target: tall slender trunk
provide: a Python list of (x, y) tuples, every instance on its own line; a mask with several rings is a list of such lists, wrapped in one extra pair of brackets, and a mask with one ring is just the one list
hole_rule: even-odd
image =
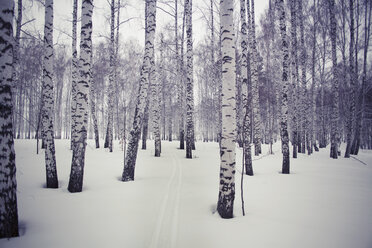
[(359, 151), (361, 144), (361, 137), (367, 136), (363, 132), (363, 121), (365, 117), (365, 94), (367, 86), (367, 58), (369, 45), (371, 20), (372, 5), (369, 1), (365, 0), (364, 3), (365, 7), (364, 34), (364, 41), (363, 64), (362, 85), (359, 92), (358, 111), (357, 110), (356, 130), (353, 142), (352, 150), (352, 154), (357, 155)]
[(298, 92), (300, 99), (300, 109), (301, 109), (299, 117), (300, 118), (299, 122), (300, 132), (300, 143), (298, 144), (301, 151), (301, 153), (305, 153), (306, 142), (307, 120), (307, 94), (306, 71), (306, 60), (307, 56), (306, 51), (305, 37), (303, 14), (303, 9), (302, 0), (298, 0), (299, 25), (300, 33), (301, 51), (300, 55), (301, 77), (301, 85)]
[(144, 111), (143, 121), (142, 126), (142, 149), (145, 150), (147, 149), (147, 145), (148, 131), (149, 111), (149, 103), (150, 97), (148, 92), (148, 99), (146, 101), (146, 105)]
[(293, 158), (297, 158), (297, 138), (298, 134), (297, 127), (297, 112), (298, 114), (297, 105), (297, 75), (296, 71), (297, 63), (297, 32), (296, 9), (296, 0), (290, 0), (291, 26), (291, 76), (292, 82), (291, 103), (292, 111), (291, 115), (292, 127), (292, 134)]
[(221, 36), (221, 48), (223, 56), (222, 61), (222, 126), (220, 156), (220, 176), (219, 193), (217, 207), (218, 212), (222, 218), (232, 218), (233, 216), (234, 201), (235, 195), (235, 150), (236, 128), (236, 118), (235, 109), (236, 105), (235, 100), (235, 60), (234, 41), (235, 37), (233, 30), (233, 1), (225, 0), (221, 0), (220, 4)]
[(85, 156), (88, 123), (88, 106), (89, 84), (92, 78), (91, 69), (92, 37), (92, 24), (93, 4), (93, 0), (83, 0), (82, 4), (81, 35), (80, 46), (79, 73), (79, 79), (76, 86), (77, 94), (76, 100), (77, 104), (76, 115), (76, 128), (78, 132), (77, 140), (74, 147), (72, 158), (70, 177), (68, 187), (69, 192), (73, 193), (76, 192), (81, 192), (83, 187), (83, 181), (85, 158)]
[[(96, 111), (95, 88), (95, 83), (93, 79), (93, 76), (91, 76), (89, 84), (89, 91), (90, 107), (93, 124), (94, 135), (96, 148), (98, 148), (100, 147), (99, 143), (99, 139), (98, 124)], [(91, 65), (89, 69), (90, 69), (90, 74), (93, 75), (92, 73), (93, 61), (93, 51), (92, 49), (90, 61)]]
[(283, 58), (282, 63), (283, 67), (282, 76), (281, 102), (281, 118), (280, 122), (281, 128), (282, 152), (283, 156), (282, 171), (283, 174), (289, 174), (290, 172), (289, 144), (289, 139), (287, 127), (288, 113), (288, 100), (289, 84), (288, 75), (289, 57), (287, 37), (286, 30), (286, 16), (284, 6), (284, 0), (277, 0), (277, 5), (279, 17), (280, 25), (281, 43), (281, 47), (283, 54)]
[(53, 0), (46, 0), (45, 7), (45, 15), (44, 38), (44, 50), (43, 73), (43, 97), (42, 120), (42, 124), (45, 135), (45, 155), (46, 177), (46, 188), (58, 188), (58, 183), (55, 154), (54, 135), (54, 104), (53, 65), (54, 61), (53, 40)]
[[(20, 42), (20, 37), (22, 21), (22, 13), (23, 15), (22, 6), (22, 0), (18, 0), (17, 9), (16, 29), (16, 33), (14, 41), (13, 54), (13, 64), (12, 77), (13, 83), (12, 87), (13, 92), (11, 93), (15, 94), (16, 92), (16, 88), (20, 86), (22, 90), (21, 80), (19, 78), (20, 66), (19, 62)], [(22, 121), (21, 119), (22, 117), (22, 112), (18, 117), (20, 121), (15, 121), (17, 117), (17, 116), (13, 116), (13, 123), (15, 129), (15, 125)], [(18, 99), (22, 99), (22, 92), (20, 92)], [(15, 106), (15, 96), (14, 94), (13, 99), (13, 106)], [(15, 113), (14, 109), (13, 111), (13, 115)], [(19, 109), (20, 113), (22, 109)]]
[(338, 148), (340, 139), (339, 134), (339, 88), (338, 76), (337, 65), (336, 40), (337, 24), (335, 16), (335, 0), (328, 0), (329, 4), (330, 18), (330, 35), (332, 47), (332, 72), (333, 78), (332, 101), (331, 124), (331, 140), (330, 157), (336, 159), (338, 158)]
[(194, 109), (193, 88), (193, 52), (192, 29), (192, 0), (185, 0), (186, 8), (186, 26), (187, 46), (187, 50), (186, 54), (187, 58), (186, 71), (186, 158), (192, 158), (192, 151), (194, 140), (194, 127), (193, 118), (194, 112), (193, 114)]
[(160, 77), (157, 76), (155, 68), (155, 54), (153, 53), (150, 59), (150, 74), (149, 78), (150, 82), (150, 88), (152, 95), (150, 102), (151, 100), (151, 108), (153, 116), (152, 117), (153, 125), (154, 139), (155, 157), (160, 157), (161, 149), (160, 125), (160, 107), (161, 105), (160, 100), (161, 102), (160, 95), (161, 92), (160, 87)]
[(114, 105), (113, 102), (115, 82), (115, 37), (114, 39), (115, 33), (114, 25), (115, 21), (115, 0), (111, 0), (111, 10), (110, 33), (110, 63), (109, 75), (108, 106), (108, 118), (106, 136), (106, 141), (104, 147), (109, 149), (111, 153), (113, 150), (113, 110)]
[(4, 0), (0, 5), (0, 76), (0, 109), (1, 107), (0, 116), (0, 193), (0, 238), (7, 238), (19, 236), (18, 227), (17, 193), (16, 170), (16, 165), (13, 132), (13, 125), (12, 121), (13, 115), (12, 88), (14, 84), (12, 73), (13, 59), (13, 28), (14, 6), (14, 2), (10, 0)]
[[(185, 92), (184, 87), (184, 31), (185, 25), (186, 9), (186, 5), (184, 2), (184, 10), (183, 15), (181, 43), (181, 52), (180, 56), (177, 61), (178, 62), (179, 88), (178, 90), (179, 94), (178, 102), (180, 119), (179, 117), (179, 133), (180, 145), (180, 149), (184, 149), (185, 142), (184, 123), (184, 112), (185, 114), (184, 108), (185, 104), (184, 99)], [(177, 55), (178, 57), (178, 49), (176, 49)], [(177, 41), (176, 46), (178, 46), (178, 42)], [(178, 0), (175, 2), (177, 3), (179, 1)], [(177, 34), (176, 37), (178, 37)]]
[(311, 115), (310, 113), (311, 119), (310, 128), (311, 148), (311, 152), (312, 154), (314, 148), (316, 152), (319, 150), (316, 143), (316, 124), (315, 126), (317, 116), (316, 115), (316, 101), (315, 82), (316, 84), (315, 77), (316, 51), (316, 44), (317, 24), (317, 20), (318, 16), (316, 14), (316, 8), (317, 8), (315, 0), (314, 0), (313, 5), (314, 10), (313, 15), (313, 23), (312, 50), (312, 64), (311, 73), (312, 77), (311, 94)]
[(77, 95), (76, 90), (78, 78), (78, 64), (77, 49), (76, 45), (77, 41), (77, 18), (78, 0), (74, 0), (73, 5), (73, 12), (72, 33), (72, 58), (71, 79), (71, 96), (72, 100), (71, 101), (71, 143), (70, 147), (72, 151), (74, 148), (74, 144), (77, 138), (76, 121), (76, 99)]
[(241, 57), (241, 66), (242, 88), (242, 115), (243, 119), (242, 121), (243, 135), (242, 133), (243, 141), (243, 146), (245, 169), (247, 175), (253, 175), (252, 160), (251, 156), (250, 137), (250, 113), (248, 103), (248, 79), (247, 60), (248, 54), (247, 43), (248, 39), (247, 30), (246, 16), (245, 5), (245, 0), (240, 0), (240, 7), (241, 29), (241, 36), (242, 34), (241, 43), (242, 54)]
[(76, 42), (76, 36), (77, 16), (78, 0), (74, 0), (74, 3), (72, 13), (72, 58), (71, 79), (71, 99), (72, 97), (71, 104), (71, 150), (75, 149), (74, 148), (74, 144), (76, 140), (77, 136), (76, 123), (76, 91), (78, 76), (78, 63), (79, 63), (77, 55)]
[(352, 137), (354, 136), (355, 130), (356, 118), (355, 114), (356, 106), (355, 93), (357, 82), (356, 73), (354, 73), (354, 41), (354, 9), (353, 0), (349, 0), (350, 14), (350, 34), (349, 57), (349, 68), (350, 78), (349, 76), (350, 82), (350, 111), (348, 120), (347, 131), (347, 144), (345, 153), (344, 157), (347, 158), (351, 157), (350, 156), (351, 149), (352, 143)]
[[(184, 149), (184, 126), (183, 115), (184, 111), (183, 104), (183, 86), (181, 78), (182, 78), (181, 71), (181, 64), (179, 53), (178, 29), (178, 0), (175, 0), (175, 46), (176, 66), (177, 74), (176, 78), (177, 88), (177, 102), (179, 118), (178, 120), (179, 130), (180, 149)], [(183, 47), (183, 42), (182, 45)]]
[(255, 19), (254, 0), (251, 0), (251, 24), (252, 46), (251, 48), (252, 50), (251, 64), (252, 68), (252, 94), (253, 116), (253, 134), (254, 138), (253, 139), (255, 150), (255, 157), (262, 153), (261, 152), (261, 119), (260, 115), (259, 92), (258, 69), (258, 54), (256, 42), (255, 25)]
[(151, 67), (151, 58), (154, 53), (154, 43), (156, 24), (156, 0), (146, 0), (147, 9), (146, 14), (146, 23), (147, 21), (145, 32), (145, 51), (142, 68), (141, 69), (141, 77), (136, 105), (134, 115), (133, 126), (130, 134), (126, 156), (124, 164), (124, 168), (122, 176), (122, 181), (133, 181), (134, 179), (135, 165), (137, 156), (138, 148), (138, 142), (140, 137), (142, 120), (147, 97), (148, 93), (149, 83), (149, 71)]

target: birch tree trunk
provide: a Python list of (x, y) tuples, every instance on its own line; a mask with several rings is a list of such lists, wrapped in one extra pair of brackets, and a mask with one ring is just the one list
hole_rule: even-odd
[(93, 4), (93, 0), (83, 0), (82, 3), (81, 36), (80, 47), (79, 72), (79, 80), (77, 83), (77, 99), (76, 117), (77, 141), (74, 146), (68, 190), (72, 193), (82, 191), (85, 160), (86, 141), (87, 137), (88, 119), (88, 106), (89, 84), (92, 78), (91, 69), (92, 37), (92, 24)]
[(338, 77), (337, 64), (336, 41), (337, 23), (335, 17), (335, 0), (328, 0), (329, 5), (330, 17), (330, 35), (332, 47), (332, 72), (333, 78), (332, 101), (331, 124), (331, 140), (330, 157), (336, 159), (338, 158), (338, 150), (339, 140), (340, 140), (338, 127), (339, 125), (339, 86)]
[(150, 73), (149, 77), (152, 94), (151, 101), (152, 99), (152, 104), (153, 121), (154, 137), (155, 153), (155, 157), (160, 157), (161, 149), (160, 125), (160, 93), (160, 86), (161, 88), (160, 81), (160, 77), (156, 77), (155, 62), (155, 53), (153, 53), (150, 59)]
[(367, 84), (367, 58), (369, 45), (371, 20), (372, 5), (369, 1), (365, 0), (364, 3), (365, 8), (364, 23), (364, 41), (363, 64), (362, 85), (359, 92), (358, 111), (357, 110), (356, 130), (351, 151), (351, 154), (357, 155), (359, 151), (361, 138), (362, 130), (364, 115), (365, 95)]
[(76, 123), (76, 91), (78, 76), (78, 61), (76, 44), (77, 42), (77, 18), (78, 0), (74, 0), (73, 5), (73, 12), (72, 33), (72, 58), (71, 79), (71, 99), (72, 97), (71, 104), (71, 150), (75, 149), (74, 148), (74, 144), (76, 141), (77, 136)]
[(194, 139), (194, 127), (193, 118), (194, 112), (193, 114), (194, 109), (193, 88), (193, 52), (192, 29), (192, 0), (185, 0), (186, 10), (186, 26), (187, 46), (186, 57), (187, 55), (186, 88), (186, 158), (192, 158), (192, 151)]
[(350, 83), (350, 110), (348, 123), (347, 128), (347, 145), (344, 157), (349, 159), (351, 150), (352, 142), (352, 136), (353, 138), (355, 132), (356, 118), (355, 112), (356, 108), (355, 92), (357, 83), (357, 78), (354, 72), (354, 41), (355, 43), (354, 36), (354, 11), (353, 0), (349, 0), (350, 14), (350, 34), (349, 57), (349, 61)]
[(301, 62), (300, 60), (301, 70), (301, 86), (299, 86), (300, 102), (300, 109), (301, 107), (300, 116), (300, 141), (299, 145), (301, 149), (301, 153), (305, 153), (306, 140), (307, 120), (307, 94), (306, 71), (306, 47), (304, 33), (303, 15), (303, 11), (302, 0), (298, 0), (299, 25), (300, 33), (301, 51), (300, 56)]
[(122, 176), (122, 181), (133, 181), (134, 179), (135, 165), (137, 156), (139, 139), (140, 137), (142, 120), (147, 97), (149, 85), (149, 71), (151, 67), (151, 58), (154, 53), (154, 43), (156, 24), (156, 0), (146, 0), (147, 9), (146, 13), (146, 17), (147, 23), (145, 31), (145, 51), (142, 68), (141, 69), (141, 78), (139, 88), (139, 92), (135, 108), (133, 126), (130, 134), (126, 156), (124, 164), (124, 168)]
[(292, 126), (292, 134), (293, 158), (297, 158), (297, 138), (298, 134), (297, 131), (297, 112), (298, 114), (297, 107), (297, 80), (298, 82), (297, 75), (297, 32), (296, 9), (296, 0), (290, 0), (291, 23), (291, 77), (292, 81), (291, 108), (292, 112), (291, 116)]
[(316, 101), (315, 82), (316, 84), (315, 77), (316, 51), (316, 45), (317, 23), (317, 18), (320, 18), (315, 14), (317, 13), (316, 8), (317, 8), (315, 0), (314, 1), (313, 5), (314, 10), (313, 15), (313, 26), (312, 47), (312, 67), (311, 72), (312, 76), (311, 95), (311, 115), (310, 113), (311, 119), (310, 129), (311, 141), (311, 152), (312, 154), (314, 148), (316, 152), (317, 151), (320, 151), (319, 150), (316, 143), (316, 135), (315, 137), (316, 129), (316, 125), (315, 125), (317, 117), (316, 114)]
[[(13, 82), (12, 88), (13, 86), (13, 94), (16, 93), (16, 89), (18, 85), (19, 86), (23, 87), (20, 85), (19, 74), (20, 70), (19, 59), (20, 35), (21, 31), (22, 19), (22, 0), (18, 0), (17, 11), (18, 12), (16, 22), (16, 33), (14, 42), (13, 53), (13, 72), (12, 76)], [(16, 123), (17, 116), (13, 116), (13, 124), (14, 130), (17, 123), (21, 122), (21, 120), (17, 121)], [(15, 106), (17, 96), (13, 95), (13, 106)], [(21, 91), (18, 98), (22, 98), (21, 94), (22, 92)], [(18, 117), (21, 119), (22, 114)], [(14, 109), (13, 114), (17, 111), (15, 110)], [(19, 111), (22, 112), (22, 109)]]
[(240, 0), (240, 7), (241, 29), (241, 36), (242, 34), (241, 43), (241, 48), (242, 52), (241, 59), (241, 66), (242, 88), (242, 110), (243, 124), (242, 122), (243, 132), (242, 136), (243, 138), (243, 149), (244, 155), (245, 171), (247, 175), (253, 175), (250, 141), (250, 109), (248, 105), (248, 89), (248, 74), (247, 65), (248, 67), (247, 60), (248, 54), (247, 43), (248, 39), (247, 30), (246, 16), (245, 5), (245, 0)]
[(219, 193), (217, 207), (218, 212), (222, 218), (233, 218), (233, 212), (235, 193), (235, 158), (236, 120), (235, 85), (235, 60), (234, 41), (235, 37), (233, 29), (233, 1), (227, 0), (220, 0), (221, 39), (222, 61), (222, 128), (220, 156), (221, 160), (220, 165), (220, 176)]
[(111, 10), (110, 33), (110, 61), (109, 82), (109, 86), (108, 109), (108, 118), (106, 135), (104, 148), (109, 148), (110, 153), (111, 152), (113, 151), (113, 112), (114, 104), (113, 106), (114, 91), (113, 93), (115, 82), (115, 42), (114, 35), (115, 31), (114, 27), (115, 19), (115, 0), (111, 0)]
[(283, 67), (282, 76), (281, 102), (281, 118), (280, 123), (281, 129), (282, 151), (283, 156), (282, 171), (283, 174), (289, 174), (290, 172), (289, 144), (289, 140), (287, 124), (288, 116), (288, 102), (289, 84), (288, 75), (289, 57), (288, 44), (286, 30), (286, 18), (284, 4), (284, 0), (277, 0), (277, 9), (279, 16), (279, 20), (281, 39), (282, 40), (281, 45), (283, 59), (282, 62)]
[[(182, 77), (182, 72), (183, 68), (181, 66), (183, 63), (180, 61), (181, 59), (179, 55), (179, 51), (178, 32), (178, 0), (175, 0), (175, 48), (176, 56), (177, 76), (176, 76), (178, 88), (177, 93), (177, 100), (178, 106), (179, 122), (178, 120), (179, 126), (179, 131), (180, 149), (184, 149), (184, 109), (183, 98), (184, 100), (183, 93), (184, 91)], [(182, 41), (182, 46), (180, 47), (183, 47), (183, 38)]]
[(0, 76), (0, 109), (1, 107), (0, 116), (0, 190), (0, 238), (7, 238), (19, 236), (18, 229), (17, 191), (15, 155), (13, 135), (13, 125), (12, 121), (13, 115), (12, 89), (13, 85), (12, 69), (13, 57), (13, 30), (14, 2), (11, 0), (4, 0), (0, 5)]
[(251, 67), (252, 65), (252, 94), (253, 116), (253, 130), (254, 140), (253, 140), (255, 148), (255, 156), (261, 155), (261, 123), (259, 97), (259, 92), (258, 69), (258, 59), (257, 61), (258, 54), (256, 44), (255, 23), (254, 0), (251, 0), (251, 20), (252, 50)]
[(121, 123), (121, 119), (119, 113), (119, 87), (118, 76), (119, 52), (119, 41), (120, 21), (120, 17), (121, 1), (119, 0), (117, 2), (117, 8), (116, 29), (115, 46), (114, 73), (114, 80), (116, 92), (115, 96), (116, 104), (116, 134), (118, 139), (121, 140), (122, 138)]
[(53, 0), (46, 0), (45, 5), (45, 15), (44, 38), (44, 49), (43, 72), (43, 78), (42, 82), (43, 92), (42, 124), (44, 132), (45, 138), (45, 155), (46, 177), (46, 188), (58, 188), (58, 179), (57, 174), (55, 153), (54, 134), (54, 101), (53, 68), (54, 61), (53, 40)]
[[(148, 129), (149, 111), (149, 101), (150, 99), (149, 92), (146, 94), (148, 95), (148, 99), (146, 101), (146, 105), (144, 110), (144, 114), (142, 124), (142, 149), (145, 150), (147, 149), (147, 145)], [(150, 72), (149, 73), (150, 75)], [(149, 75), (148, 76), (149, 78)]]
[[(90, 107), (92, 118), (93, 123), (94, 135), (95, 140), (96, 148), (99, 148), (100, 147), (99, 143), (99, 139), (98, 124), (96, 110), (96, 105), (95, 94), (96, 96), (95, 89), (95, 83), (93, 79), (93, 76), (91, 76), (89, 84), (89, 91)], [(93, 75), (92, 73), (93, 61), (93, 52), (92, 50), (90, 61), (91, 65), (89, 69), (90, 70), (90, 74)]]

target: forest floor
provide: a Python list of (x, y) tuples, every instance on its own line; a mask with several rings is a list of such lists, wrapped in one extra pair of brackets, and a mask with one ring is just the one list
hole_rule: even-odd
[(114, 152), (110, 154), (106, 148), (95, 149), (93, 140), (88, 140), (83, 192), (71, 194), (67, 190), (72, 154), (67, 140), (56, 140), (56, 156), (60, 187), (56, 189), (45, 189), (44, 153), (36, 154), (36, 140), (15, 140), (18, 192), (18, 208), (20, 224), (20, 238), (0, 239), (0, 247), (54, 248), (115, 247), (139, 248), (146, 247), (173, 248), (266, 247), (286, 247), (371, 248), (372, 243), (372, 151), (361, 150), (358, 157), (346, 159), (342, 157), (336, 160), (329, 158), (329, 149), (324, 149), (310, 156), (300, 153), (298, 159), (291, 159), (291, 175), (281, 175), (281, 156), (279, 143), (274, 146), (275, 155), (267, 155), (267, 146), (263, 145), (263, 155), (253, 158), (254, 177), (244, 176), (244, 195), (246, 216), (242, 216), (240, 192), (241, 150), (237, 150), (236, 193), (233, 219), (221, 219), (216, 211), (219, 179), (219, 152), (217, 143), (197, 143), (192, 159), (186, 159), (184, 150), (177, 149), (178, 142), (162, 142), (162, 157), (154, 158), (153, 141), (148, 141), (149, 150), (139, 150), (134, 182), (120, 182), (123, 166), (123, 154), (118, 143), (114, 142)]

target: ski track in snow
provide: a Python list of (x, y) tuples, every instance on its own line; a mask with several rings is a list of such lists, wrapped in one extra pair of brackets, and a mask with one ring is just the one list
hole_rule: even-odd
[(174, 151), (171, 155), (172, 167), (172, 173), (170, 177), (167, 185), (162, 203), (158, 217), (149, 247), (152, 248), (168, 248), (176, 247), (178, 231), (178, 222), (179, 210), (180, 194), (182, 182), (182, 170), (180, 162)]

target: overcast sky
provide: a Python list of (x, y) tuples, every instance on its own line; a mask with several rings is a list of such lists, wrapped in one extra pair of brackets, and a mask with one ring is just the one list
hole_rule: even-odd
[[(120, 42), (131, 39), (136, 40), (143, 46), (144, 40), (144, 0), (120, 0), (127, 3), (126, 7), (121, 9), (120, 17), (121, 21), (131, 18), (131, 20), (120, 26)], [(54, 23), (55, 27), (54, 34), (54, 43), (58, 43), (71, 44), (71, 32), (72, 26), (71, 22), (72, 18), (72, 10), (73, 0), (54, 0)], [(93, 43), (96, 43), (103, 39), (102, 36), (108, 36), (109, 32), (109, 23), (107, 19), (110, 14), (109, 3), (112, 0), (94, 0), (93, 25)], [(209, 19), (209, 0), (193, 0), (193, 32), (194, 44), (196, 45), (208, 34), (206, 22), (204, 15)], [(37, 32), (43, 37), (44, 14), (44, 7), (35, 1), (27, 0), (23, 1), (24, 7), (23, 23), (32, 19), (36, 19), (24, 26), (25, 30), (33, 34)], [(157, 31), (161, 30), (168, 22), (174, 23), (173, 17), (158, 8), (157, 13)], [(257, 24), (260, 16), (268, 5), (269, 0), (255, 0), (256, 24)], [(158, 0), (158, 6), (173, 13), (167, 6), (161, 3), (162, 1)], [(239, 1), (235, 0), (235, 4), (236, 8), (235, 15), (239, 16)], [(182, 23), (181, 11), (183, 10), (181, 4), (179, 4), (179, 23)], [(79, 0), (78, 13), (80, 18), (81, 6), (81, 0)], [(217, 13), (214, 20), (218, 20)], [(78, 24), (78, 36), (80, 27)], [(215, 0), (216, 4), (219, 1)]]

